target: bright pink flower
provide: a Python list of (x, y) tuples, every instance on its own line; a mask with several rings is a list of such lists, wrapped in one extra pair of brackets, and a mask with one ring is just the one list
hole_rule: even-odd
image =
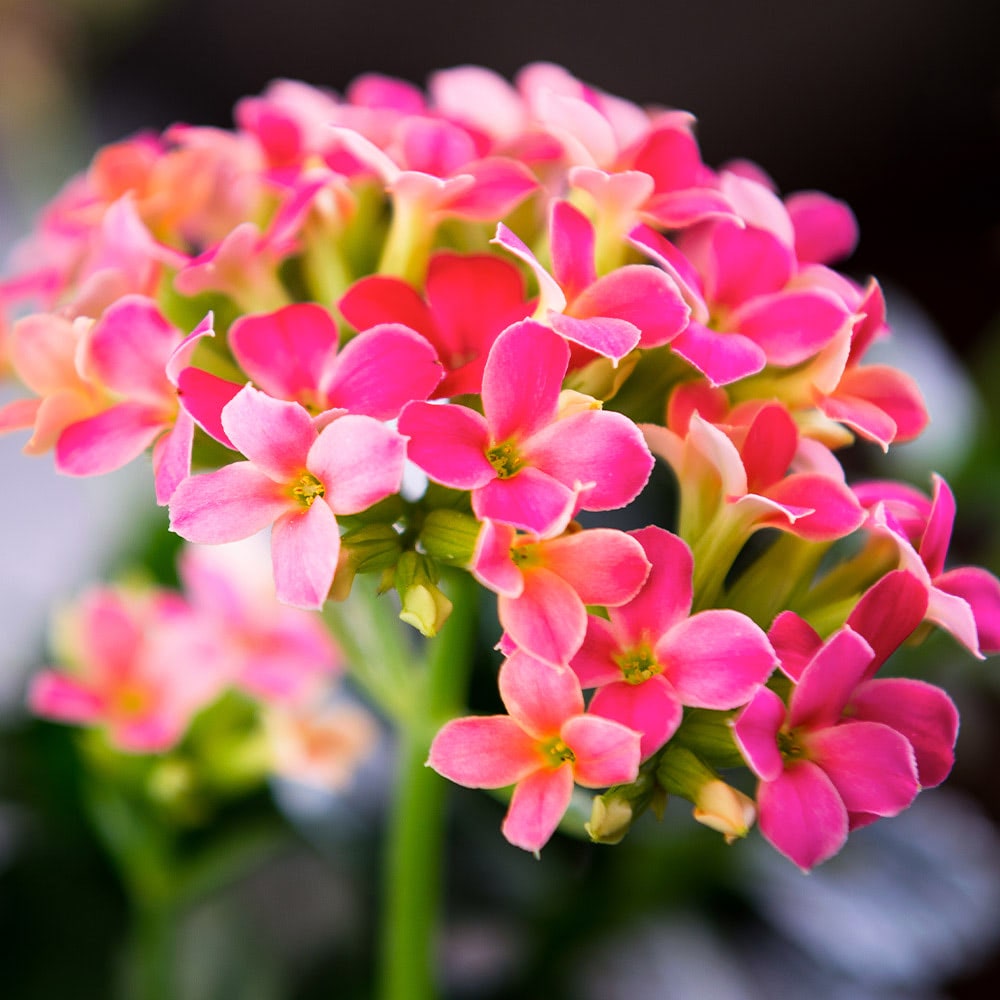
[(615, 529), (592, 529), (568, 532), (553, 538), (542, 539), (532, 535), (518, 536), (514, 528), (486, 520), (481, 530), (470, 569), (481, 583), (498, 594), (498, 615), (510, 641), (533, 657), (555, 665), (567, 665), (583, 643), (587, 627), (587, 605), (611, 607), (624, 604), (636, 595), (651, 569), (639, 541)]
[(605, 510), (623, 507), (636, 497), (646, 483), (653, 463), (638, 428), (624, 415), (589, 407), (561, 415), (560, 394), (569, 359), (569, 349), (561, 338), (532, 320), (510, 326), (495, 340), (484, 370), (482, 393), (484, 416), (465, 406), (414, 402), (405, 407), (399, 423), (400, 431), (410, 437), (408, 456), (434, 480), (452, 488), (472, 490), (472, 507), (479, 519), (491, 519), (541, 535), (560, 533), (579, 509)]
[(687, 325), (690, 312), (673, 278), (659, 268), (648, 265), (627, 265), (601, 276), (597, 275), (595, 264), (595, 238), (593, 226), (581, 212), (566, 201), (555, 201), (551, 207), (549, 233), (552, 261), (552, 274), (544, 268), (529, 248), (507, 227), (500, 223), (494, 241), (526, 263), (535, 273), (541, 292), (535, 316), (568, 341), (617, 363), (636, 347), (655, 347), (672, 341)]
[(335, 419), (318, 433), (307, 411), (297, 403), (275, 400), (248, 385), (222, 410), (222, 424), (230, 440), (249, 459), (182, 481), (170, 501), (171, 529), (190, 541), (213, 544), (243, 539), (272, 524), (272, 556), (278, 600), (303, 608), (320, 608), (325, 601), (336, 569), (340, 540), (335, 514), (355, 514), (399, 490), (405, 456), (405, 439), (375, 419), (351, 414)]
[(359, 279), (337, 304), (348, 322), (361, 331), (383, 324), (401, 324), (423, 335), (433, 346), (448, 373), (432, 395), (440, 398), (481, 392), (483, 372), (490, 347), (505, 327), (528, 317), (536, 303), (525, 299), (524, 282), (516, 267), (504, 260), (486, 254), (464, 255), (444, 251), (433, 254), (430, 260), (423, 299), (411, 285), (401, 279), (383, 275), (374, 275)]
[(639, 735), (616, 722), (585, 713), (582, 692), (573, 671), (556, 668), (517, 651), (502, 664), (499, 676), (500, 695), (509, 714), (451, 720), (439, 731), (430, 748), (428, 764), (445, 777), (466, 787), (485, 788), (516, 786), (502, 828), (504, 836), (515, 846), (537, 853), (549, 840), (569, 805), (575, 782), (593, 789), (636, 780), (639, 762)]
[(652, 568), (644, 586), (630, 602), (608, 610), (608, 619), (589, 615), (585, 642), (570, 664), (585, 688), (598, 687), (589, 709), (642, 733), (642, 755), (645, 759), (667, 742), (682, 721), (682, 706), (729, 710), (745, 704), (778, 663), (765, 633), (746, 616), (728, 609), (703, 611), (691, 617), (693, 559), (684, 541), (656, 526), (629, 533), (641, 543)]
[(733, 733), (748, 764), (760, 780), (757, 795), (760, 828), (767, 841), (806, 871), (841, 850), (850, 828), (870, 822), (873, 818), (895, 815), (909, 806), (920, 788), (912, 745), (900, 732), (881, 722), (853, 718), (848, 707), (874, 656), (870, 645), (847, 625), (828, 640), (803, 669), (786, 706), (775, 692), (763, 686), (734, 722)]
[(97, 589), (86, 595), (65, 623), (66, 670), (46, 670), (34, 677), (29, 694), (30, 706), (38, 715), (68, 723), (105, 726), (112, 743), (126, 751), (154, 754), (170, 748), (179, 740), (194, 714), (220, 694), (231, 678), (228, 672), (230, 661), (214, 630), (206, 627), (177, 596), (160, 593), (138, 595), (110, 589)]

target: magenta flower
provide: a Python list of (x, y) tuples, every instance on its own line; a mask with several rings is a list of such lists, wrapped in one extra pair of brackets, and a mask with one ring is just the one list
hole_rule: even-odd
[(733, 733), (748, 764), (760, 780), (757, 795), (760, 828), (767, 841), (806, 871), (841, 850), (850, 829), (879, 817), (896, 815), (910, 805), (920, 788), (913, 746), (900, 732), (883, 722), (852, 718), (849, 705), (874, 656), (871, 646), (847, 625), (832, 636), (807, 663), (793, 689), (787, 706), (774, 691), (763, 686), (734, 722)]
[(584, 688), (597, 687), (589, 710), (642, 733), (642, 758), (648, 757), (666, 743), (682, 721), (682, 706), (729, 710), (745, 704), (777, 665), (776, 655), (763, 631), (746, 616), (728, 609), (703, 611), (691, 617), (693, 559), (684, 541), (657, 526), (629, 532), (641, 544), (652, 568), (644, 586), (631, 601), (608, 610), (608, 619), (588, 615), (586, 640), (570, 664)]
[(495, 341), (484, 369), (482, 392), (484, 416), (465, 406), (410, 403), (400, 416), (399, 430), (410, 437), (409, 457), (434, 480), (452, 488), (472, 490), (472, 507), (478, 518), (493, 520), (541, 535), (559, 534), (578, 510), (607, 510), (625, 506), (638, 495), (648, 479), (653, 461), (638, 429), (626, 416), (589, 407), (565, 414), (560, 414), (560, 391), (569, 361), (569, 349), (561, 338), (532, 320), (510, 326)]
[(610, 607), (624, 604), (636, 595), (651, 569), (639, 541), (615, 529), (574, 530), (553, 538), (541, 539), (532, 535), (518, 536), (514, 528), (487, 520), (482, 527), (470, 569), (480, 583), (498, 594), (498, 615), (508, 640), (537, 659), (558, 666), (567, 665), (583, 643), (587, 627), (587, 605)]
[(458, 718), (445, 724), (431, 744), (428, 765), (446, 778), (469, 788), (492, 788), (516, 786), (501, 830), (511, 844), (537, 853), (550, 838), (570, 803), (574, 783), (593, 789), (636, 780), (639, 762), (639, 735), (616, 722), (585, 713), (582, 692), (574, 673), (538, 661), (522, 652), (514, 652), (501, 667), (499, 677), (500, 694), (509, 715)]
[(335, 419), (318, 433), (307, 411), (297, 403), (276, 400), (248, 385), (222, 410), (222, 424), (230, 440), (249, 460), (228, 465), (214, 472), (187, 478), (177, 489), (170, 502), (171, 529), (190, 541), (213, 544), (243, 539), (273, 524), (271, 541), (277, 596), (280, 601), (304, 608), (320, 608), (327, 597), (336, 568), (340, 544), (336, 515), (357, 513), (400, 489), (405, 454), (405, 439), (372, 417), (351, 414)]

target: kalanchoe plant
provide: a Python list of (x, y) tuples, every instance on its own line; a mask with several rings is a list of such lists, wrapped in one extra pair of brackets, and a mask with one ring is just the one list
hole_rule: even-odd
[[(430, 997), (434, 866), (443, 776), (470, 787), (514, 788), (502, 833), (515, 845), (538, 853), (561, 823), (583, 832), (573, 785), (596, 790), (586, 830), (595, 841), (618, 843), (644, 811), (661, 812), (667, 794), (690, 799), (696, 819), (735, 841), (759, 818), (763, 837), (805, 870), (838, 852), (851, 829), (897, 813), (950, 770), (958, 716), (946, 693), (921, 681), (878, 676), (892, 651), (940, 626), (977, 656), (1000, 649), (1000, 581), (983, 569), (946, 565), (955, 502), (938, 476), (931, 496), (889, 480), (849, 485), (836, 450), (860, 437), (885, 449), (919, 435), (928, 419), (918, 388), (901, 371), (864, 361), (869, 345), (889, 332), (878, 283), (859, 284), (831, 266), (852, 252), (858, 229), (848, 206), (817, 191), (782, 196), (762, 170), (744, 162), (717, 171), (702, 161), (689, 114), (642, 108), (589, 87), (555, 65), (532, 64), (511, 84), (486, 69), (463, 67), (434, 74), (428, 90), (372, 74), (338, 95), (284, 80), (239, 103), (233, 132), (180, 126), (104, 148), (45, 210), (0, 287), (0, 356), (27, 395), (0, 410), (0, 430), (28, 430), (27, 453), (54, 451), (58, 470), (75, 476), (108, 473), (151, 447), (156, 501), (169, 507), (172, 530), (194, 543), (228, 543), (269, 528), (276, 599), (322, 613), (339, 646), (277, 604), (250, 612), (241, 593), (188, 557), (188, 598), (105, 588), (84, 599), (64, 637), (64, 670), (40, 673), (30, 699), (40, 715), (104, 729), (112, 745), (132, 754), (165, 752), (182, 742), (194, 715), (235, 686), (273, 705), (274, 761), (303, 775), (345, 774), (372, 732), (354, 716), (308, 709), (319, 678), (336, 663), (400, 734), (400, 794), (389, 835), (383, 996)], [(495, 595), (503, 714), (463, 716), (476, 612)], [(600, 525), (598, 514), (629, 506), (645, 489), (656, 455), (676, 476), (680, 506), (631, 533)], [(740, 767), (759, 781), (753, 800), (719, 773)], [(770, 547), (746, 545), (763, 528), (778, 536)]]

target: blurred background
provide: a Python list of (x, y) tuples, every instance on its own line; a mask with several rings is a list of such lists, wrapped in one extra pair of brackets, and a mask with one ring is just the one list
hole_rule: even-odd
[[(340, 89), (361, 72), (379, 71), (422, 83), (432, 69), (477, 62), (509, 76), (528, 61), (553, 60), (600, 89), (637, 101), (677, 106), (697, 114), (704, 160), (714, 166), (736, 157), (758, 161), (785, 193), (813, 187), (849, 201), (860, 221), (861, 243), (845, 269), (860, 279), (874, 273), (885, 286), (895, 338), (885, 349), (921, 382), (935, 424), (925, 438), (882, 461), (867, 448), (849, 458), (858, 471), (909, 477), (926, 490), (931, 467), (951, 481), (960, 504), (954, 559), (1000, 570), (1000, 24), (1000, 6), (980, 0), (848, 0), (836, 3), (647, 0), (414, 4), (239, 0), (0, 0), (0, 252), (26, 231), (38, 207), (106, 141), (178, 121), (229, 126), (233, 103), (282, 76)], [(1000, 977), (1000, 662), (978, 663), (937, 635), (905, 667), (947, 688), (963, 712), (957, 767), (946, 788), (923, 795), (906, 815), (857, 833), (843, 854), (805, 879), (755, 837), (731, 849), (672, 809), (661, 826), (645, 821), (617, 851), (559, 839), (539, 863), (506, 846), (497, 832), (501, 807), (481, 795), (456, 789), (441, 975), (450, 996), (619, 998), (968, 998), (993, 996)], [(97, 482), (56, 479), (49, 459), (27, 460), (9, 437), (0, 441), (0, 625), (0, 992), (11, 1000), (108, 997), (120, 974), (128, 918), (121, 888), (84, 816), (73, 741), (63, 730), (27, 720), (21, 708), (26, 675), (45, 658), (43, 630), (50, 606), (145, 547), (150, 530), (145, 469), (129, 469)], [(338, 800), (280, 787), (281, 819), (294, 833), (228, 888), (191, 910), (183, 925), (183, 998), (294, 998), (367, 996), (380, 812), (388, 765), (376, 759), (351, 794)]]

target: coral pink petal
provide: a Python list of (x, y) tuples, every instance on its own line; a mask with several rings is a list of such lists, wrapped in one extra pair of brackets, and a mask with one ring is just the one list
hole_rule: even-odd
[(551, 837), (569, 806), (572, 797), (573, 773), (569, 763), (555, 769), (545, 768), (526, 776), (516, 785), (507, 814), (502, 825), (502, 833), (510, 843), (527, 851), (538, 852)]
[(276, 595), (282, 603), (305, 609), (321, 609), (331, 588), (340, 548), (340, 536), (336, 520), (329, 506), (318, 498), (307, 508), (290, 511), (277, 519), (272, 527), (271, 546)]
[(594, 259), (595, 239), (593, 226), (589, 219), (569, 202), (560, 200), (553, 202), (550, 219), (550, 237), (553, 275), (571, 302), (596, 280)]
[(327, 407), (335, 407), (383, 420), (395, 419), (404, 405), (412, 400), (424, 400), (435, 390), (443, 375), (443, 368), (432, 345), (418, 333), (397, 324), (386, 324), (363, 332), (350, 341), (336, 359), (329, 377), (322, 380), (321, 388)]
[(338, 418), (322, 430), (309, 452), (306, 466), (325, 486), (325, 502), (338, 514), (355, 514), (400, 489), (406, 453), (405, 439), (393, 429), (370, 417), (349, 414)]
[(414, 402), (405, 407), (400, 417), (398, 426), (401, 433), (409, 437), (408, 457), (434, 480), (457, 489), (470, 490), (478, 489), (496, 477), (496, 470), (484, 456), (490, 445), (489, 431), (483, 417), (469, 408), (452, 404), (434, 404)]
[(819, 399), (816, 404), (823, 414), (832, 420), (842, 423), (856, 433), (880, 446), (885, 451), (892, 442), (896, 440), (898, 432), (898, 426), (891, 416), (878, 406), (870, 401), (842, 393), (838, 390), (836, 395)]
[(659, 225), (667, 229), (684, 229), (700, 222), (712, 219), (734, 219), (733, 205), (723, 193), (709, 188), (691, 188), (683, 191), (666, 192), (652, 196), (643, 208), (643, 215), (653, 220)]
[(588, 614), (586, 634), (583, 644), (570, 663), (583, 688), (591, 688), (614, 682), (621, 678), (621, 669), (614, 659), (622, 650), (623, 646), (613, 626), (605, 619)]
[(494, 478), (473, 492), (472, 507), (477, 518), (498, 521), (538, 535), (558, 533), (565, 529), (577, 506), (577, 493), (552, 476), (536, 468), (526, 467), (507, 479)]
[(297, 403), (275, 399), (247, 384), (223, 409), (221, 419), (224, 430), (236, 448), (266, 474), (278, 483), (294, 480), (304, 469), (308, 452), (316, 438), (316, 431), (308, 412)]
[(120, 468), (141, 454), (168, 425), (160, 407), (134, 402), (124, 402), (116, 405), (94, 416), (71, 425), (64, 430), (57, 440), (55, 449), (56, 467), (62, 473), (77, 476), (86, 476), (104, 474)]
[(659, 232), (644, 224), (640, 224), (632, 229), (628, 236), (628, 241), (643, 253), (651, 257), (674, 280), (691, 309), (691, 319), (703, 324), (709, 323), (709, 309), (704, 299), (700, 274), (687, 257), (678, 248)]
[(120, 720), (111, 725), (109, 735), (111, 741), (122, 749), (138, 754), (154, 754), (168, 750), (179, 740), (187, 719), (180, 717), (168, 717), (165, 713), (137, 719)]
[(848, 818), (847, 811), (833, 783), (819, 767), (808, 761), (798, 761), (774, 781), (763, 782), (758, 789), (758, 825), (765, 839), (802, 869), (807, 871), (838, 853), (846, 841), (848, 833)]
[(182, 408), (178, 413), (174, 427), (156, 441), (153, 451), (153, 463), (156, 502), (161, 506), (166, 505), (179, 483), (190, 475), (193, 441), (195, 424), (193, 418)]
[(747, 617), (731, 609), (702, 611), (676, 624), (655, 646), (656, 657), (665, 666), (665, 674), (686, 706), (718, 709), (731, 709), (746, 703), (758, 687), (765, 682), (777, 664), (775, 653), (763, 631)]
[(500, 594), (498, 604), (500, 622), (518, 647), (547, 663), (559, 666), (566, 666), (579, 649), (585, 636), (587, 616), (583, 601), (571, 585), (554, 573), (546, 569), (533, 569), (523, 574), (523, 591), (516, 598)]
[(812, 509), (812, 513), (807, 513), (796, 519), (788, 529), (800, 537), (814, 541), (831, 540), (845, 536), (860, 526), (864, 519), (864, 514), (853, 493), (846, 485), (825, 475), (814, 473), (798, 473), (787, 476), (767, 490), (767, 497), (785, 507)]
[(547, 322), (562, 337), (591, 351), (609, 359), (616, 364), (636, 347), (639, 343), (641, 332), (635, 325), (628, 321), (615, 318), (599, 316), (581, 319), (550, 311), (547, 316)]
[(575, 781), (584, 787), (597, 788), (633, 782), (636, 778), (640, 761), (640, 734), (634, 730), (608, 719), (587, 715), (578, 715), (567, 720), (562, 728), (561, 736), (576, 757), (573, 767)]
[(784, 764), (777, 742), (778, 735), (787, 715), (786, 706), (780, 697), (768, 688), (761, 687), (733, 722), (733, 736), (750, 769), (760, 778), (768, 782), (776, 780), (784, 770)]
[(687, 617), (691, 607), (692, 591), (693, 558), (687, 544), (677, 536), (659, 527), (651, 526), (628, 533), (642, 546), (651, 567), (649, 574), (641, 590), (626, 604), (610, 609), (609, 618), (628, 644), (635, 644), (644, 640), (654, 642), (674, 625)]
[(670, 684), (661, 677), (655, 677), (637, 686), (619, 681), (601, 687), (595, 692), (589, 711), (619, 724), (641, 735), (639, 750), (642, 759), (646, 759), (668, 741), (680, 725), (683, 713), (681, 702)]
[(321, 371), (328, 356), (337, 352), (338, 332), (335, 322), (327, 310), (313, 303), (297, 303), (282, 308), (274, 312), (240, 317), (231, 326), (228, 337), (234, 356), (251, 380), (268, 394), (286, 400), (312, 401), (316, 394)]
[[(818, 633), (803, 619), (791, 611), (784, 611), (775, 618), (767, 634), (779, 660), (779, 664), (783, 672), (794, 682), (800, 680), (802, 672), (810, 661), (822, 647), (822, 640)], [(864, 636), (866, 631), (856, 626), (852, 626)]]
[(569, 359), (569, 350), (565, 343), (543, 325), (527, 320), (508, 327), (492, 345), (484, 372), (482, 390), (483, 408), (494, 443), (501, 443), (515, 436), (519, 438), (529, 437), (551, 422), (556, 414), (558, 400)]
[(0, 433), (2, 433), (30, 428), (35, 424), (42, 400), (37, 398), (13, 400), (0, 408)]
[(70, 676), (51, 670), (45, 670), (35, 676), (29, 686), (28, 703), (32, 712), (38, 715), (68, 723), (87, 724), (98, 722), (103, 714), (103, 700), (97, 693)]
[(795, 233), (795, 252), (800, 262), (830, 263), (847, 257), (853, 252), (858, 240), (858, 226), (855, 216), (847, 204), (820, 192), (810, 191), (795, 193), (786, 199), (786, 205)]
[(283, 486), (276, 483), (249, 462), (237, 462), (210, 473), (190, 477), (178, 485), (170, 500), (171, 529), (189, 541), (211, 544), (236, 541), (257, 533), (287, 511), (294, 502), (286, 493)]
[(434, 323), (428, 308), (415, 290), (401, 279), (377, 275), (372, 275), (361, 279), (351, 286), (338, 303), (338, 308), (347, 321), (357, 330), (362, 331), (383, 323), (399, 323), (427, 336), (432, 334)]
[[(870, 365), (861, 367), (850, 367), (843, 373), (834, 398), (856, 401), (854, 405), (860, 410), (861, 402), (873, 406), (886, 415), (896, 427), (892, 441), (902, 442), (914, 439), (926, 428), (929, 418), (922, 395), (915, 381), (905, 373), (885, 365)], [(866, 428), (859, 426), (859, 433), (864, 433)]]
[(978, 635), (978, 645), (982, 652), (987, 654), (1000, 652), (1000, 581), (991, 573), (984, 569), (976, 567), (963, 567), (942, 574), (933, 581), (937, 589), (966, 601), (972, 610)]
[(788, 247), (770, 233), (758, 228), (743, 228), (731, 222), (720, 222), (711, 231), (710, 251), (706, 262), (709, 266), (705, 279), (706, 299), (733, 308), (759, 296), (769, 295), (783, 288), (793, 274), (793, 256)]
[(501, 666), (498, 678), (500, 696), (510, 716), (533, 738), (543, 740), (558, 735), (564, 721), (584, 711), (584, 701), (579, 681), (572, 670), (542, 662), (522, 651), (516, 651)]
[(770, 364), (787, 367), (798, 364), (814, 356), (834, 338), (851, 320), (851, 315), (838, 297), (821, 289), (793, 291), (756, 298), (734, 313), (731, 321), (734, 328), (757, 343), (764, 350)]
[(449, 201), (447, 208), (449, 214), (472, 221), (489, 222), (505, 216), (539, 187), (538, 182), (527, 166), (513, 159), (501, 157), (491, 157), (464, 164), (461, 169), (463, 175), (470, 175), (475, 183), (468, 189)]
[[(762, 492), (785, 476), (795, 456), (798, 442), (798, 430), (792, 417), (782, 404), (774, 403), (760, 407), (749, 427), (740, 451), (747, 474), (748, 489), (753, 492)], [(800, 506), (813, 506), (804, 501)]]
[(954, 749), (959, 723), (958, 711), (949, 696), (940, 688), (922, 681), (905, 678), (887, 678), (867, 681), (854, 692), (849, 707), (851, 717), (856, 720), (881, 723), (902, 734), (912, 746), (916, 760), (920, 785), (925, 788), (938, 786), (949, 774), (954, 761)]
[(864, 721), (847, 721), (839, 725), (810, 732), (806, 741), (807, 752), (831, 779), (848, 810), (872, 813), (883, 816), (894, 816), (910, 805), (919, 790), (914, 752), (908, 740), (898, 732), (884, 724)]
[(243, 387), (197, 368), (189, 367), (180, 372), (177, 379), (178, 387), (178, 394), (182, 407), (193, 416), (198, 425), (212, 437), (229, 448), (236, 450), (222, 426), (221, 414), (224, 408)]
[(648, 577), (650, 564), (639, 541), (616, 529), (596, 528), (563, 535), (545, 543), (545, 565), (569, 583), (585, 604), (611, 607), (621, 605), (633, 598)]
[(923, 583), (910, 573), (903, 571), (893, 571), (882, 578), (861, 596), (845, 623), (866, 640), (876, 654), (866, 673), (870, 678), (924, 619), (928, 604), (928, 592)]
[(831, 636), (804, 670), (790, 700), (789, 725), (793, 728), (804, 727), (815, 728), (832, 726), (838, 721), (854, 690), (864, 678), (873, 656), (872, 648), (864, 639), (846, 625)]
[(535, 740), (525, 733), (515, 720), (504, 715), (482, 717), (467, 717), (453, 720), (445, 724), (433, 739), (427, 764), (444, 777), (466, 787), (477, 788), (500, 788), (515, 784), (540, 768), (542, 762)]
[(511, 551), (516, 533), (515, 528), (486, 520), (480, 530), (471, 566), (472, 572), (480, 583), (497, 593), (511, 597), (517, 597), (523, 592), (524, 582), (522, 574), (511, 557)]
[(623, 266), (599, 278), (571, 303), (569, 312), (577, 319), (608, 317), (629, 322), (640, 331), (640, 346), (647, 348), (660, 346), (671, 341), (687, 326), (691, 311), (682, 296), (679, 287), (667, 273), (652, 265), (636, 264)]
[(670, 344), (671, 350), (690, 364), (705, 376), (713, 386), (726, 385), (761, 371), (766, 366), (767, 358), (762, 348), (753, 341), (739, 333), (731, 332), (717, 332), (693, 320), (688, 325)]

